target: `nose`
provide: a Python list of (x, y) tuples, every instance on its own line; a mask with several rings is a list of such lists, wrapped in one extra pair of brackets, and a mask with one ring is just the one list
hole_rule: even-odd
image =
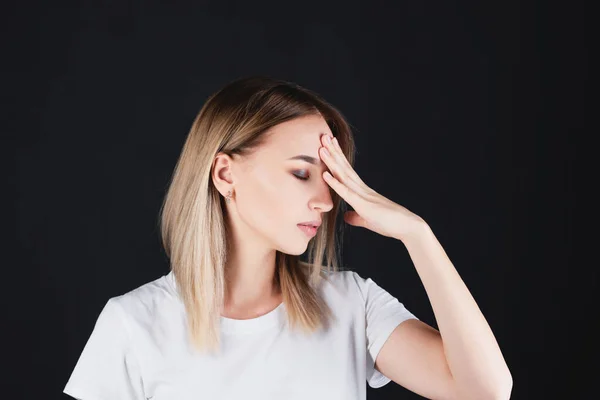
[(309, 205), (311, 209), (316, 209), (322, 212), (329, 212), (333, 207), (333, 203), (331, 195), (331, 189), (329, 185), (323, 180), (318, 186), (317, 191), (314, 196), (311, 200)]

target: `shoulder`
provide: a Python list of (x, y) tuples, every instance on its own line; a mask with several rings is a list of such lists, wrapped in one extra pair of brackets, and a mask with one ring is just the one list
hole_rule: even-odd
[(321, 275), (328, 284), (336, 287), (342, 289), (360, 290), (366, 283), (370, 281), (370, 277), (366, 279), (358, 273), (354, 271), (345, 269), (343, 270), (331, 271), (329, 272), (322, 268), (322, 273)]
[(145, 283), (130, 291), (109, 299), (108, 303), (119, 309), (122, 316), (128, 321), (134, 321), (140, 324), (146, 324), (151, 322), (163, 315), (172, 312), (179, 304), (175, 289), (172, 280), (172, 271), (152, 281)]
[(383, 287), (377, 284), (372, 278), (350, 270), (342, 270), (328, 273), (324, 270), (322, 270), (323, 281), (325, 282), (322, 286), (324, 292), (334, 292), (345, 298), (353, 298), (360, 302), (367, 307), (377, 304), (381, 304), (386, 305), (391, 302), (399, 301), (389, 292)]
[(321, 270), (321, 285), (334, 287), (340, 289), (352, 287), (354, 279), (355, 272), (350, 270), (341, 270), (329, 271), (323, 267)]
[(367, 281), (358, 273), (354, 271), (345, 269), (344, 270), (330, 271), (322, 270), (321, 277), (322, 277), (320, 290), (326, 295), (328, 294), (335, 297), (342, 297), (346, 299), (351, 298), (361, 301), (365, 300), (364, 291), (364, 286)]

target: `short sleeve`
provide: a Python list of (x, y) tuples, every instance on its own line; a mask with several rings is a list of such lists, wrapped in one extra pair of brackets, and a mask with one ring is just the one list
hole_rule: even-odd
[(373, 388), (379, 388), (392, 381), (375, 368), (375, 361), (381, 349), (395, 328), (406, 319), (419, 319), (409, 311), (406, 308), (401, 302), (384, 289), (378, 285), (370, 278), (365, 279), (355, 272), (353, 272), (354, 277), (364, 300), (365, 304), (366, 331), (367, 347), (367, 373), (366, 375), (368, 384)]
[(76, 399), (83, 400), (145, 400), (141, 373), (138, 361), (133, 354), (125, 320), (122, 309), (115, 299), (111, 297), (105, 305), (96, 322), (93, 330), (63, 391), (66, 394)]

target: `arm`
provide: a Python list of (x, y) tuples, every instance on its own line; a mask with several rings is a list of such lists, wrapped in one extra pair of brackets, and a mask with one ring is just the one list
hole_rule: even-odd
[(440, 331), (418, 320), (405, 321), (396, 328), (382, 348), (376, 361), (377, 369), (395, 382), (417, 393), (436, 399), (509, 399), (512, 388), (512, 377), (493, 334), (475, 301), (428, 225), (424, 223), (417, 233), (402, 239), (418, 272), (431, 303)]
[(319, 154), (330, 170), (323, 173), (323, 178), (354, 210), (345, 212), (344, 219), (349, 225), (364, 227), (384, 236), (400, 239), (407, 248), (428, 295), (440, 329), (440, 333), (423, 323), (406, 321), (397, 326), (379, 352), (375, 361), (377, 369), (392, 380), (418, 393), (427, 393), (438, 398), (475, 399), (479, 400), (508, 398), (512, 389), (512, 378), (491, 330), (470, 293), (431, 230), (422, 218), (373, 190), (364, 183), (352, 168), (336, 139), (325, 133), (321, 138), (323, 145)]

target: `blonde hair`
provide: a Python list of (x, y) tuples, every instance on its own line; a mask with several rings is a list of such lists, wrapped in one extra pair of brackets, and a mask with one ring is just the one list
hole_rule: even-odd
[[(349, 162), (353, 166), (355, 147), (350, 125), (339, 111), (315, 93), (294, 83), (265, 77), (247, 77), (231, 82), (208, 98), (193, 122), (174, 170), (169, 187), (160, 210), (159, 220), (162, 243), (170, 263), (186, 313), (190, 341), (197, 350), (220, 350), (219, 325), (225, 290), (224, 268), (228, 252), (226, 217), (226, 207), (211, 178), (212, 166), (217, 153), (248, 155), (263, 143), (266, 131), (283, 122), (307, 115), (321, 115), (327, 122)], [(328, 306), (319, 296), (315, 285), (330, 272), (340, 270), (337, 249), (341, 248), (342, 226), (336, 233), (336, 217), (341, 207), (345, 208), (345, 202), (331, 189), (333, 207), (329, 213), (324, 214), (321, 228), (308, 245), (308, 262), (301, 261), (298, 256), (276, 252), (275, 282), (281, 290), (287, 313), (289, 326), (293, 329), (299, 327), (309, 334), (326, 325), (332, 313)]]

